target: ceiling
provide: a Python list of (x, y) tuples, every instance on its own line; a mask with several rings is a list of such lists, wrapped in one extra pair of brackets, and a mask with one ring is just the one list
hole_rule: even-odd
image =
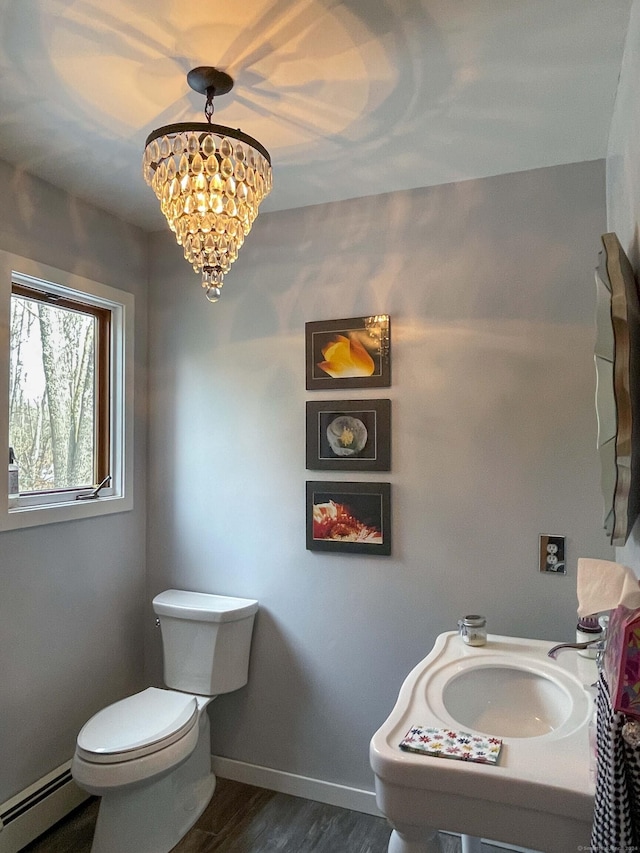
[(154, 195), (141, 176), (141, 157), (147, 135), (159, 126), (185, 120), (203, 121), (204, 97), (189, 89), (185, 74), (196, 65), (216, 65), (236, 79), (232, 93), (216, 98), (214, 122), (241, 128), (270, 150), (274, 171), (274, 188), (261, 210), (276, 210), (604, 157), (632, 0), (199, 0), (0, 0), (0, 158), (146, 229), (166, 228)]

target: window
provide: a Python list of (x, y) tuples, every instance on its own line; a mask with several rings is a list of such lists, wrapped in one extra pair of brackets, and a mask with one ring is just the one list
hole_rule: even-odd
[[(19, 468), (19, 496), (8, 495), (9, 477), (3, 492), (7, 494), (6, 513), (0, 513), (0, 530), (124, 510), (132, 507), (131, 470), (132, 423), (125, 404), (132, 391), (133, 298), (130, 294), (0, 252), (0, 275), (9, 274), (10, 294), (3, 306), (8, 333), (5, 425), (7, 455), (12, 447)], [(106, 479), (97, 499), (78, 500)]]
[(109, 476), (109, 345), (111, 312), (107, 309), (15, 283), (12, 287), (10, 333), (9, 440), (18, 463), (20, 492), (25, 495), (93, 486)]

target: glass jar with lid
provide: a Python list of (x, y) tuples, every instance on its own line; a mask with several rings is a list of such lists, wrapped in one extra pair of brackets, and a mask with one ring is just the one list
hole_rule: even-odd
[(466, 644), (472, 646), (481, 646), (486, 644), (487, 638), (486, 618), (484, 616), (471, 614), (466, 616), (458, 622), (459, 633)]

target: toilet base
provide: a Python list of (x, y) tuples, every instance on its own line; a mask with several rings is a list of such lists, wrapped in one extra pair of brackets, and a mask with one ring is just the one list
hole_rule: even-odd
[(104, 794), (101, 800), (91, 853), (168, 853), (184, 836), (195, 823), (211, 800), (217, 780), (211, 770), (209, 723), (208, 713), (204, 709), (198, 724), (200, 728), (197, 745), (190, 757), (183, 763), (166, 775), (147, 784)]

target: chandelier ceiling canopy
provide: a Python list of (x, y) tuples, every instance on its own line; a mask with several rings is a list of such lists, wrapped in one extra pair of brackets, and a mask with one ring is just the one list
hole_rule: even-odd
[(214, 302), (220, 298), (223, 281), (251, 229), (262, 200), (270, 192), (272, 185), (271, 159), (268, 151), (260, 142), (239, 130), (212, 123), (214, 96), (228, 93), (233, 88), (233, 80), (227, 73), (213, 67), (201, 66), (190, 71), (187, 76), (188, 86), (207, 97), (204, 112), (207, 121), (170, 124), (153, 131), (146, 140), (143, 161), (143, 173), (146, 183), (151, 186), (160, 202), (161, 209), (187, 260), (196, 272), (202, 274), (202, 285), (208, 300)]

